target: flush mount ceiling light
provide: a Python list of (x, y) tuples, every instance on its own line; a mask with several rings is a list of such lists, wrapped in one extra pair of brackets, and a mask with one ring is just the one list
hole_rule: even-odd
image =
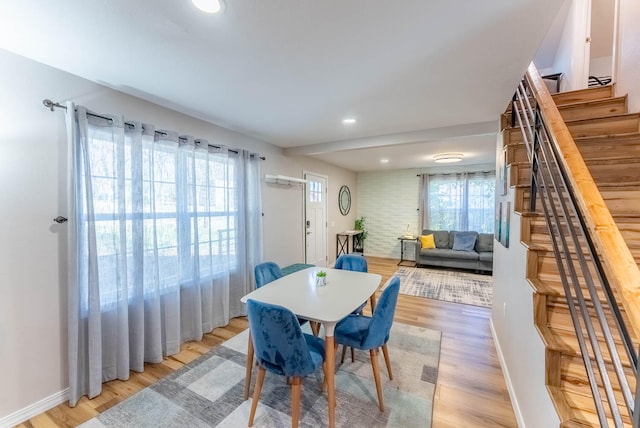
[(342, 120), (342, 123), (346, 125), (351, 124), (357, 123), (355, 118), (346, 118)]
[(222, 12), (224, 5), (223, 0), (192, 0), (193, 4), (197, 7), (204, 12), (213, 14)]
[(441, 154), (437, 154), (433, 156), (433, 160), (437, 163), (452, 163), (461, 161), (463, 157), (463, 153), (443, 153)]
[(389, 159), (385, 159), (387, 158), (383, 159), (380, 159), (380, 163), (384, 164), (389, 163)]

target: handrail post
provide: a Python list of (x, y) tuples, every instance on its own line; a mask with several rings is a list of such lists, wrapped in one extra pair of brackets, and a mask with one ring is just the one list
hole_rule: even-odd
[(636, 389), (634, 401), (634, 408), (632, 418), (632, 424), (633, 428), (640, 428), (640, 400), (637, 398), (640, 397), (640, 379), (638, 375), (640, 372), (640, 351), (638, 355), (636, 367)]
[(515, 128), (516, 124), (516, 104), (515, 106), (517, 99), (517, 91), (516, 91), (513, 96), (512, 98), (511, 121), (511, 127), (514, 128)]
[(537, 174), (538, 168), (538, 154), (540, 142), (539, 141), (539, 133), (541, 125), (541, 119), (539, 111), (539, 107), (536, 107), (535, 115), (534, 130), (534, 138), (532, 150), (531, 169), (531, 184), (530, 195), (529, 208), (530, 212), (535, 212), (536, 207), (537, 187), (535, 178)]

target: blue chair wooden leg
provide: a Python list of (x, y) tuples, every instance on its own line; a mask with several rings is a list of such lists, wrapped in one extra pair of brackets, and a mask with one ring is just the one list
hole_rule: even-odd
[(300, 401), (302, 378), (300, 377), (294, 377), (291, 384), (292, 396), (291, 410), (292, 418), (292, 428), (297, 428), (298, 426), (300, 415)]
[(384, 412), (384, 407), (382, 390), (379, 371), (378, 359), (378, 355), (377, 348), (375, 348), (370, 350), (370, 355), (372, 366), (373, 373), (375, 382), (378, 399), (379, 405), (380, 412)]
[(250, 330), (249, 332), (246, 367), (245, 379), (244, 392), (244, 400), (246, 401), (249, 397), (250, 385), (252, 374), (254, 355), (254, 350)]
[(382, 347), (382, 349), (387, 369), (388, 375), (390, 380), (393, 380), (391, 367), (390, 362), (387, 345), (385, 343)]
[(260, 366), (259, 369), (255, 387), (254, 390), (254, 395), (252, 403), (248, 426), (251, 427), (253, 426), (255, 414), (263, 385), (266, 372), (264, 367)]

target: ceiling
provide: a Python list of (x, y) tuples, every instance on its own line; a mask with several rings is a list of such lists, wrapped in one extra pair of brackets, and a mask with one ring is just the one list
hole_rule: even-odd
[[(118, 90), (282, 147), (290, 155), (309, 155), (356, 171), (432, 167), (432, 155), (444, 151), (460, 151), (466, 156), (462, 164), (494, 163), (498, 116), (503, 112), (518, 82), (535, 53), (563, 0), (404, 0), (397, 2), (374, 0), (227, 0), (225, 12), (218, 15), (203, 14), (188, 0), (66, 0), (62, 2), (25, 0), (0, 3), (0, 47), (12, 52)], [(343, 125), (342, 118), (356, 117), (356, 124)], [(390, 159), (388, 164), (380, 164), (380, 158)]]

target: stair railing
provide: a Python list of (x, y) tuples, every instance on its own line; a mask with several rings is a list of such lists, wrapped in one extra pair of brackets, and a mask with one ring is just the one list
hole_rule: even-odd
[[(632, 421), (634, 427), (640, 427), (639, 396), (637, 376), (639, 358), (628, 330), (640, 338), (640, 272), (605, 203), (574, 141), (535, 66), (531, 64), (513, 99), (512, 108), (512, 124), (517, 123), (521, 129), (531, 166), (530, 210), (534, 212), (539, 198), (545, 217), (565, 295), (601, 427), (610, 427), (609, 420), (617, 427), (623, 427), (625, 419)], [(620, 294), (626, 314), (621, 312), (615, 297), (616, 292)], [(626, 372), (631, 372), (634, 385), (630, 385)], [(619, 351), (615, 341), (622, 342), (623, 352)], [(611, 377), (608, 367), (612, 367), (615, 375)]]

